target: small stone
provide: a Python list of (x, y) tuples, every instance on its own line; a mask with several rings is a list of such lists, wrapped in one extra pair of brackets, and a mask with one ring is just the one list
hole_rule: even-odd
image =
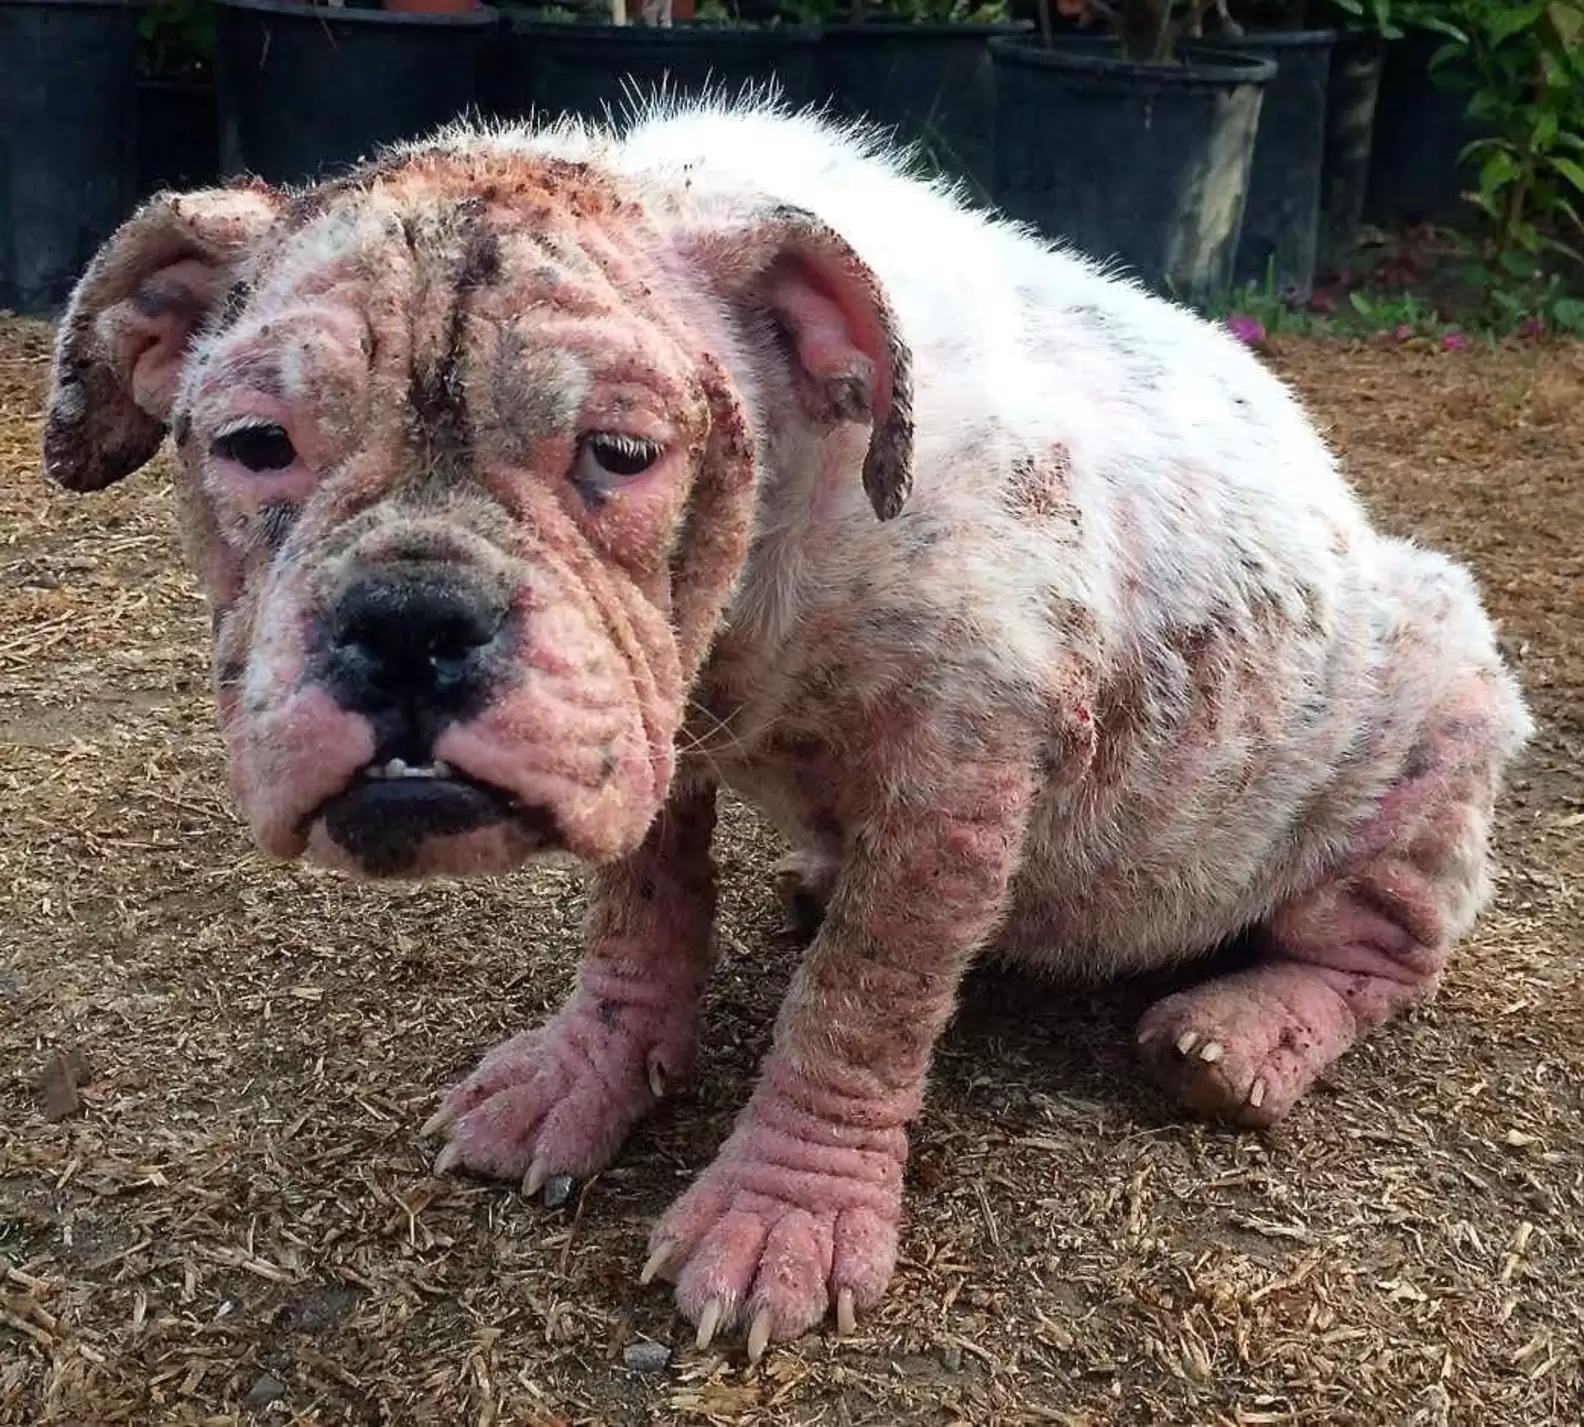
[(623, 1349), (622, 1358), (624, 1366), (632, 1370), (642, 1372), (658, 1372), (666, 1368), (672, 1356), (671, 1349), (662, 1344), (641, 1339), (629, 1344)]
[(243, 1406), (252, 1411), (260, 1411), (286, 1395), (288, 1390), (286, 1385), (269, 1373), (264, 1373), (258, 1377), (243, 1399)]
[(943, 1349), (940, 1356), (943, 1367), (949, 1372), (955, 1373), (961, 1371), (963, 1356), (961, 1348), (957, 1344), (952, 1344)]
[(564, 1205), (570, 1197), (573, 1181), (569, 1175), (553, 1176), (546, 1182), (543, 1193), (543, 1202), (547, 1208), (558, 1208)]
[(78, 1089), (92, 1080), (92, 1071), (85, 1055), (79, 1047), (72, 1046), (65, 1049), (57, 1049), (46, 1064), (37, 1082), (37, 1092), (41, 1100), (45, 1119), (53, 1123), (79, 1112), (83, 1106)]

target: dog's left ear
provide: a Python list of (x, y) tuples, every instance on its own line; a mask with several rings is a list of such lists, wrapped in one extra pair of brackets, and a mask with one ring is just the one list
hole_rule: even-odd
[(913, 425), (910, 354), (878, 278), (844, 239), (814, 215), (802, 209), (782, 205), (747, 221), (689, 232), (682, 247), (687, 262), (727, 305), (748, 318), (768, 319), (783, 339), (811, 417), (828, 423), (843, 420), (870, 425), (871, 437), (863, 468), (863, 484), (879, 519), (888, 520), (900, 512), (912, 482)]
[(230, 287), (257, 241), (274, 226), (281, 207), (280, 196), (260, 186), (160, 195), (152, 199), (105, 242), (80, 278), (58, 332), (44, 437), (44, 467), (50, 478), (72, 491), (98, 490), (122, 479), (146, 463), (160, 448), (193, 337)]

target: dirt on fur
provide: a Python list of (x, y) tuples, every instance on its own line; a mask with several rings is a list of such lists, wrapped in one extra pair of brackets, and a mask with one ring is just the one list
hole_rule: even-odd
[(711, 988), (702, 1075), (559, 1211), (526, 1204), (513, 1186), (434, 1176), (417, 1130), (443, 1089), (492, 1043), (548, 1013), (571, 981), (583, 892), (576, 874), (543, 870), (478, 884), (378, 887), (269, 862), (252, 850), (228, 800), (207, 689), (205, 608), (178, 555), (164, 463), (104, 495), (77, 499), (46, 486), (37, 458), (50, 329), (0, 321), (0, 1423), (775, 1424), (1579, 1424), (1584, 1393), (1584, 373), (1584, 346), (1535, 342), (1457, 352), (1285, 341), (1268, 354), (1320, 415), (1381, 520), (1473, 562), (1542, 726), (1500, 810), (1501, 892), (1432, 1006), (1349, 1053), (1275, 1132), (1241, 1133), (1186, 1121), (1135, 1073), (1130, 1028), (1151, 987), (1075, 991), (982, 974), (942, 1046), (914, 1146), (901, 1263), (888, 1298), (845, 1343), (820, 1332), (749, 1367), (738, 1343), (696, 1352), (664, 1289), (636, 1286), (648, 1225), (713, 1154), (747, 1092), (795, 953), (778, 934), (767, 869), (779, 848), (751, 814), (733, 805), (722, 824), (723, 962)]

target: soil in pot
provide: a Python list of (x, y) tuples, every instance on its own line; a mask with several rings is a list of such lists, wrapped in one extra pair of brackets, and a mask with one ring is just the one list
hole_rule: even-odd
[(825, 25), (820, 46), (821, 87), (841, 116), (869, 121), (894, 132), (898, 140), (915, 146), (924, 168), (963, 181), (974, 198), (988, 199), (992, 180), (992, 149), (995, 114), (995, 75), (987, 45), (993, 36), (1025, 34), (1032, 28), (1026, 22), (995, 25), (864, 22)]
[(788, 105), (807, 104), (815, 88), (814, 59), (819, 30), (790, 24), (734, 25), (704, 23), (659, 27), (637, 24), (619, 26), (568, 19), (549, 19), (528, 11), (508, 14), (507, 58), (499, 78), (495, 108), (511, 118), (572, 116), (595, 121), (603, 120), (608, 112), (619, 117), (637, 101), (664, 89), (671, 94), (696, 95), (707, 91), (737, 95), (747, 85), (776, 84)]
[(408, 14), (370, 8), (332, 7), (267, 0), (217, 0), (216, 61), (222, 173), (250, 173), (276, 185), (309, 182), (342, 170), (389, 143), (421, 137), (477, 107), (483, 55), (498, 26), (497, 13), (485, 7), (462, 15)]
[(0, 0), (0, 307), (29, 315), (49, 315), (62, 306), (89, 259), (127, 216), (135, 198), (136, 162), (135, 96), (139, 8), (121, 0)]
[(1200, 47), (1181, 65), (1147, 65), (1121, 58), (1114, 40), (1060, 39), (1047, 49), (1038, 39), (1002, 38), (988, 42), (996, 69), (998, 107), (994, 144), (994, 196), (1004, 212), (1099, 260), (1115, 259), (1147, 285), (1189, 301), (1205, 301), (1230, 289), (1264, 89), (1277, 69), (1270, 59)]
[(1277, 74), (1266, 87), (1234, 275), (1237, 286), (1252, 284), (1304, 302), (1313, 292), (1318, 241), (1330, 66), (1337, 35), (1334, 30), (1270, 30), (1235, 37), (1217, 36), (1213, 42), (1218, 49), (1268, 58), (1277, 64)]
[(1376, 106), (1385, 50), (1383, 41), (1371, 32), (1343, 32), (1332, 52), (1327, 94), (1327, 111), (1316, 262), (1317, 274), (1334, 274), (1346, 268), (1357, 244), (1366, 195), (1376, 116)]

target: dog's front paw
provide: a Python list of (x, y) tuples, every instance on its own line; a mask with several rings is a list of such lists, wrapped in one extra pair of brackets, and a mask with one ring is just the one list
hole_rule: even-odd
[(593, 1174), (611, 1162), (635, 1121), (691, 1072), (696, 1049), (696, 1025), (691, 1012), (598, 998), (580, 992), (548, 1024), (510, 1039), (489, 1052), (471, 1076), (454, 1088), (421, 1132), (427, 1136), (443, 1131), (448, 1138), (435, 1163), (437, 1174), (461, 1166), (483, 1174), (522, 1179), (524, 1194), (532, 1195), (547, 1186), (547, 1198), (564, 1192), (569, 1180)]
[(654, 1227), (641, 1282), (660, 1276), (675, 1282), (678, 1307), (696, 1325), (698, 1346), (706, 1348), (717, 1333), (747, 1324), (748, 1359), (757, 1362), (771, 1341), (793, 1339), (810, 1330), (834, 1307), (839, 1334), (853, 1331), (856, 1311), (873, 1306), (883, 1295), (895, 1266), (905, 1138), (900, 1130), (859, 1129), (825, 1122), (790, 1105), (752, 1103), (714, 1162)]

